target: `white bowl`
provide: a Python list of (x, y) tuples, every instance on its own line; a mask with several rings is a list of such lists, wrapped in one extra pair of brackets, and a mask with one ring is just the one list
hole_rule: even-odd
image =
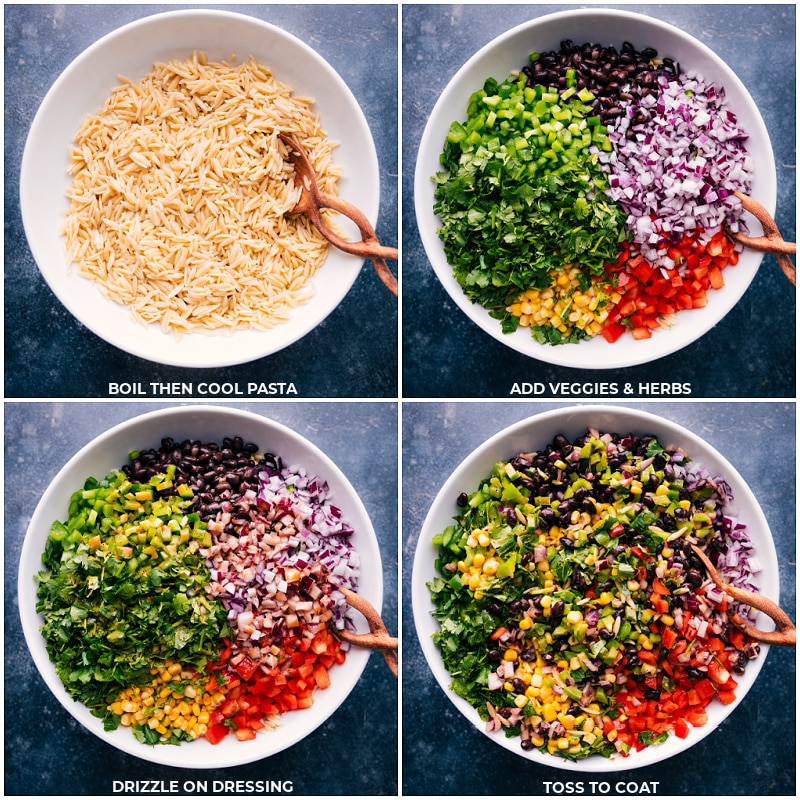
[[(434, 562), (439, 550), (432, 543), (433, 536), (445, 529), (459, 512), (455, 500), (460, 492), (474, 490), (496, 462), (510, 458), (517, 453), (544, 448), (560, 432), (572, 441), (591, 427), (607, 432), (657, 435), (663, 446), (683, 447), (693, 461), (707, 466), (711, 474), (724, 476), (732, 487), (737, 519), (745, 523), (761, 568), (758, 576), (759, 592), (778, 602), (779, 576), (776, 552), (763, 512), (749, 487), (729, 462), (700, 437), (672, 422), (652, 414), (628, 408), (599, 405), (588, 405), (551, 410), (521, 421), (497, 433), (477, 448), (454, 470), (437, 495), (424, 521), (414, 557), (412, 579), (412, 598), (414, 622), (424, 655), (438, 683), (449, 699), (464, 716), (495, 743), (522, 757), (549, 767), (582, 772), (615, 772), (651, 765), (684, 751), (712, 733), (741, 702), (756, 679), (764, 663), (768, 648), (762, 644), (760, 656), (748, 663), (745, 673), (737, 678), (739, 682), (735, 701), (729, 705), (713, 703), (707, 707), (708, 721), (704, 727), (693, 728), (685, 740), (672, 736), (665, 742), (624, 757), (591, 756), (578, 762), (572, 762), (534, 750), (522, 751), (518, 738), (507, 739), (502, 731), (488, 733), (474, 708), (450, 689), (451, 678), (431, 637), (439, 626), (432, 614), (434, 608), (426, 584), (436, 576)], [(772, 622), (760, 614), (756, 625), (769, 630)]]
[(94, 283), (69, 271), (61, 231), (68, 204), (65, 195), (71, 181), (67, 173), (69, 147), (85, 116), (97, 112), (118, 81), (119, 74), (135, 81), (151, 71), (155, 62), (192, 56), (193, 51), (203, 51), (211, 61), (227, 60), (235, 53), (241, 63), (251, 55), (270, 68), (277, 79), (291, 87), (296, 95), (310, 97), (330, 140), (340, 144), (334, 151), (334, 162), (340, 167), (339, 194), (364, 212), (374, 226), (379, 204), (378, 160), (370, 130), (358, 102), (337, 72), (307, 44), (270, 23), (235, 13), (203, 9), (156, 14), (128, 24), (99, 39), (72, 62), (48, 91), (33, 121), (23, 155), (20, 182), (21, 211), (24, 227), (35, 261), (56, 296), (80, 322), (106, 341), (132, 354), (155, 362), (186, 367), (216, 367), (249, 362), (289, 346), (320, 324), (344, 298), (358, 275), (364, 260), (331, 248), (324, 264), (315, 277), (316, 292), (310, 301), (296, 308), (290, 320), (267, 331), (239, 331), (231, 335), (188, 334), (181, 337), (163, 333), (159, 325), (144, 326), (132, 319), (128, 308), (105, 298)]
[(558, 49), (561, 40), (621, 45), (626, 39), (639, 49), (649, 46), (678, 61), (684, 70), (693, 69), (724, 86), (730, 106), (749, 135), (748, 149), (755, 163), (751, 194), (773, 214), (776, 201), (776, 172), (770, 139), (758, 109), (740, 79), (715, 53), (694, 38), (664, 22), (632, 12), (599, 9), (586, 9), (550, 14), (522, 24), (494, 39), (469, 59), (452, 78), (435, 105), (420, 142), (414, 185), (416, 214), (421, 239), (435, 273), (456, 305), (486, 333), (518, 352), (555, 365), (592, 369), (625, 367), (652, 361), (681, 349), (707, 332), (731, 310), (747, 289), (764, 256), (754, 250), (741, 253), (738, 265), (725, 270), (725, 288), (710, 292), (707, 308), (679, 313), (672, 329), (655, 331), (651, 339), (637, 341), (626, 335), (612, 345), (600, 336), (578, 344), (553, 346), (536, 343), (528, 329), (519, 329), (512, 334), (503, 334), (498, 320), (491, 318), (487, 310), (471, 302), (455, 279), (436, 231), (441, 222), (434, 212), (433, 174), (443, 171), (439, 159), (451, 122), (465, 120), (468, 99), (490, 76), (500, 81), (527, 63), (530, 52)]
[[(362, 564), (358, 590), (380, 612), (383, 594), (381, 558), (374, 530), (359, 496), (340, 469), (312, 443), (290, 429), (267, 418), (242, 410), (210, 406), (187, 406), (149, 412), (116, 426), (86, 445), (64, 465), (44, 493), (32, 517), (22, 548), (18, 581), (20, 615), (26, 641), (39, 672), (54, 696), (74, 718), (92, 733), (118, 749), (151, 762), (187, 768), (218, 768), (253, 762), (291, 747), (324, 723), (348, 697), (366, 665), (370, 650), (352, 647), (344, 664), (331, 670), (331, 687), (314, 693), (314, 704), (308, 709), (284, 714), (278, 729), (258, 735), (254, 741), (240, 742), (231, 735), (215, 746), (202, 739), (176, 746), (149, 746), (139, 743), (127, 727), (111, 732), (104, 731), (102, 721), (92, 715), (85, 706), (69, 698), (47, 654), (44, 639), (39, 630), (43, 620), (36, 610), (36, 585), (33, 576), (42, 569), (41, 558), (52, 521), (66, 519), (70, 495), (90, 476), (100, 478), (125, 463), (130, 450), (158, 447), (164, 435), (181, 442), (185, 438), (221, 442), (223, 437), (239, 435), (280, 456), (288, 466), (299, 465), (328, 481), (335, 502), (354, 529), (353, 542)], [(360, 631), (367, 632), (366, 624), (358, 614), (354, 619)]]

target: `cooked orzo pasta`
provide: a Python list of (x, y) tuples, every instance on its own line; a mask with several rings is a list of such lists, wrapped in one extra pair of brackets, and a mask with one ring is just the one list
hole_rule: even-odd
[(329, 246), (304, 215), (287, 215), (299, 198), (285, 145), (277, 137), (279, 131), (290, 135), (306, 148), (324, 192), (336, 194), (337, 171), (332, 162), (332, 149), (309, 98), (298, 97), (252, 57), (245, 63), (209, 63), (201, 52), (189, 59), (156, 64), (151, 72), (137, 82), (122, 78), (97, 114), (85, 118), (71, 149), (69, 204), (64, 230), (68, 261), (113, 300), (130, 307), (135, 318), (145, 324), (157, 323), (170, 332), (221, 332), (245, 328), (266, 329), (289, 318), (293, 308), (313, 296), (313, 276), (324, 261)]

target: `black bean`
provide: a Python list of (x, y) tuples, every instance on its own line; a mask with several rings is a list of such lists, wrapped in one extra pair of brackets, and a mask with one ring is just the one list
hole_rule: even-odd
[(500, 602), (495, 599), (491, 599), (487, 604), (487, 610), (495, 616), (499, 616), (503, 614), (503, 606)]
[(747, 657), (744, 652), (738, 651), (733, 659), (731, 668), (734, 673), (740, 674), (744, 673), (747, 661)]
[(686, 576), (688, 583), (694, 588), (698, 588), (703, 582), (703, 577), (699, 571), (692, 569), (688, 571)]
[(556, 514), (553, 509), (549, 507), (544, 507), (540, 512), (539, 516), (540, 522), (548, 525), (552, 525), (555, 521), (556, 517)]
[(706, 673), (699, 669), (695, 667), (691, 666), (687, 666), (686, 669), (687, 677), (693, 680), (698, 680), (706, 677)]

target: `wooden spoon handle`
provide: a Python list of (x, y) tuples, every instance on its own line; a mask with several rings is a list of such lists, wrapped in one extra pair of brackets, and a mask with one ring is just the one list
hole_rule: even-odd
[(796, 255), (797, 249), (796, 243), (784, 241), (773, 218), (769, 213), (760, 203), (744, 193), (736, 192), (735, 196), (739, 198), (744, 209), (753, 214), (761, 224), (763, 232), (763, 236), (751, 237), (739, 232), (732, 234), (732, 238), (743, 245), (759, 251), (773, 254), (781, 269), (792, 284), (796, 286), (796, 267), (788, 256)]
[(719, 574), (703, 550), (696, 545), (692, 545), (693, 550), (703, 563), (711, 579), (718, 588), (726, 593), (735, 600), (763, 612), (775, 622), (775, 630), (769, 631), (762, 631), (741, 618), (739, 614), (728, 612), (732, 622), (753, 639), (765, 643), (792, 647), (796, 647), (796, 628), (788, 614), (773, 601), (765, 596), (726, 583)]
[(371, 259), (376, 272), (383, 283), (389, 290), (395, 298), (398, 297), (398, 284), (397, 280), (390, 270), (384, 259), (373, 255)]
[[(380, 279), (394, 297), (398, 297), (398, 285), (397, 280), (386, 263), (386, 258), (398, 260), (398, 249), (381, 246), (372, 227), (362, 212), (344, 200), (317, 192), (313, 201), (303, 205), (303, 211), (308, 214), (314, 225), (329, 242), (344, 252), (370, 259)], [(362, 242), (352, 242), (342, 238), (332, 231), (325, 221), (321, 212), (321, 207), (329, 207), (341, 212), (355, 222), (363, 238)]]
[(383, 246), (379, 242), (374, 229), (364, 214), (356, 207), (341, 198), (318, 192), (316, 196), (320, 207), (327, 207), (338, 211), (353, 221), (357, 226), (362, 237), (362, 241), (356, 242), (345, 240), (335, 234), (326, 226), (327, 232), (323, 233), (330, 242), (340, 249), (352, 254), (370, 258), (374, 256), (383, 259), (398, 260), (399, 254), (397, 249)]
[(340, 638), (354, 644), (377, 650), (382, 654), (387, 665), (394, 676), (398, 677), (398, 663), (397, 650), (399, 646), (398, 639), (390, 636), (379, 614), (366, 598), (343, 587), (338, 588), (343, 593), (349, 605), (359, 611), (366, 618), (370, 630), (369, 634), (360, 634), (349, 631), (336, 631)]
[(796, 268), (794, 264), (787, 254), (781, 253), (774, 253), (778, 265), (791, 283), (796, 287)]

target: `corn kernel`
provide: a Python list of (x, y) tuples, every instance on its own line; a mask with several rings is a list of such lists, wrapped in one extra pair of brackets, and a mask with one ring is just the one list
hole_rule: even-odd
[(573, 729), (575, 725), (575, 717), (567, 713), (563, 713), (558, 714), (557, 719), (568, 731)]
[(569, 611), (566, 617), (566, 622), (570, 625), (576, 625), (583, 620), (583, 615), (578, 609), (574, 609)]
[(545, 703), (542, 710), (542, 714), (546, 722), (554, 722), (557, 718), (557, 711), (552, 703)]
[(519, 623), (519, 628), (522, 630), (529, 630), (532, 626), (532, 621), (527, 617), (523, 617)]

